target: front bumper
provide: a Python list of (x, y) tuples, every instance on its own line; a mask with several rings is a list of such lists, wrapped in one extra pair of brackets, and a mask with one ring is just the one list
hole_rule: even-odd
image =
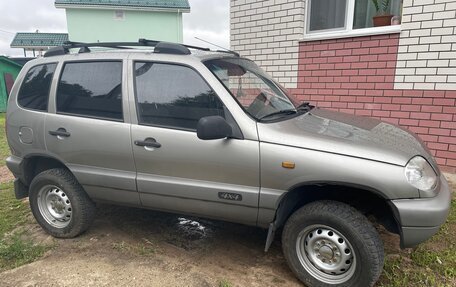
[(392, 200), (391, 202), (396, 214), (395, 215), (401, 226), (401, 248), (407, 248), (415, 246), (425, 241), (437, 233), (441, 225), (445, 223), (449, 213), (451, 204), (451, 195), (450, 188), (443, 174), (440, 179), (439, 189), (436, 196), (432, 198), (408, 199)]

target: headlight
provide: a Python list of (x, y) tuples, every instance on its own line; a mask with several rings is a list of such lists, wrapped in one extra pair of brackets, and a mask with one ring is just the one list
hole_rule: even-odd
[(416, 156), (409, 161), (405, 168), (405, 175), (409, 183), (420, 190), (429, 191), (435, 187), (437, 180), (437, 176), (435, 172), (428, 162), (424, 158), (420, 156)]

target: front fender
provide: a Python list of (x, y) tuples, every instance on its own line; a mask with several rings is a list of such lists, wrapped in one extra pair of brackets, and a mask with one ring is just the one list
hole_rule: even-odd
[[(371, 191), (387, 200), (415, 198), (419, 198), (419, 191), (408, 183), (404, 175), (404, 166), (338, 154), (267, 143), (260, 143), (261, 161), (261, 185), (259, 205), (259, 215), (258, 222), (260, 226), (266, 226), (274, 220), (275, 214), (281, 200), (287, 192), (299, 186), (320, 183), (341, 183), (345, 186), (351, 186)], [(281, 167), (284, 161), (295, 163), (295, 169), (288, 169)]]

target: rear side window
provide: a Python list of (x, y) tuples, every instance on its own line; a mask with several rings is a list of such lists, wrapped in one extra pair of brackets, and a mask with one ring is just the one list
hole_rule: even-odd
[(22, 107), (29, 109), (43, 111), (47, 111), (48, 105), (49, 94), (53, 76), (56, 68), (57, 64), (46, 64), (33, 67), (28, 71), (23, 81), (17, 98), (18, 104)]
[(85, 117), (91, 117), (119, 121), (123, 121), (122, 102), (122, 62), (92, 62), (66, 63), (63, 69), (58, 86), (56, 101), (57, 109), (58, 113), (68, 114)]
[(138, 103), (139, 124), (160, 126), (188, 130), (196, 130), (197, 123), (202, 117), (218, 115), (224, 117), (224, 111), (223, 104), (215, 93), (198, 73), (192, 69), (184, 66), (168, 64), (137, 62), (135, 65), (135, 75), (136, 95)]

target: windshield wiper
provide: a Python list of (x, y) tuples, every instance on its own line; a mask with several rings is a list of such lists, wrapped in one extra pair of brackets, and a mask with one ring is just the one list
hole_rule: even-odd
[(296, 114), (297, 112), (297, 110), (293, 109), (285, 109), (287, 110), (282, 110), (275, 112), (271, 113), (259, 118), (259, 120), (262, 120), (269, 117), (279, 115), (285, 114), (284, 115)]

